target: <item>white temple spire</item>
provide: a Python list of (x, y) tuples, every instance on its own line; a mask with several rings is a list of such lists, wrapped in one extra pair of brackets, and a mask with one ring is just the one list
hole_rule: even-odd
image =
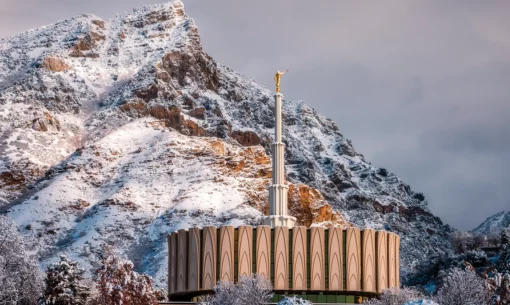
[(278, 71), (275, 77), (276, 82), (275, 107), (275, 141), (272, 145), (272, 184), (269, 188), (269, 216), (263, 217), (262, 222), (263, 225), (270, 225), (271, 227), (282, 226), (293, 227), (297, 218), (287, 215), (287, 211), (288, 185), (285, 184), (284, 161), (284, 157), (285, 145), (282, 141), (282, 96), (279, 85), (281, 75), (286, 71), (282, 72)]

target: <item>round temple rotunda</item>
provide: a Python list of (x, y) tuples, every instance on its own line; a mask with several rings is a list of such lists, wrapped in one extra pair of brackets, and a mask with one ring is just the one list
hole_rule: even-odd
[(287, 198), (288, 186), (285, 182), (284, 167), (284, 155), (285, 145), (282, 141), (282, 116), (281, 111), (282, 95), (279, 91), (279, 83), (282, 72), (278, 72), (275, 77), (277, 84), (275, 99), (275, 141), (272, 145), (272, 184), (269, 188), (269, 215), (262, 217), (260, 226), (228, 226), (196, 228), (174, 232), (168, 235), (168, 292), (170, 301), (197, 301), (200, 296), (211, 294), (218, 280), (237, 282), (240, 276), (250, 276), (254, 273), (264, 275), (271, 280), (275, 294), (272, 301), (277, 302), (287, 295), (297, 295), (314, 303), (361, 303), (364, 299), (376, 297), (383, 289), (400, 286), (399, 277), (399, 259), (400, 237), (393, 233), (368, 229), (332, 227), (311, 227), (295, 226), (296, 221), (294, 217), (287, 215)]

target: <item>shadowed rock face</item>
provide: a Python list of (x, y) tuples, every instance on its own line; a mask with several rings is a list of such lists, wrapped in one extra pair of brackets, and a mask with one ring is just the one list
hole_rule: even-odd
[[(166, 233), (178, 228), (233, 223), (255, 224), (267, 208), (267, 189), (271, 173), (269, 157), (274, 125), (274, 94), (246, 77), (216, 62), (202, 50), (196, 25), (184, 12), (182, 3), (178, 1), (139, 9), (112, 20), (103, 20), (93, 15), (84, 15), (2, 40), (0, 46), (0, 203), (4, 207), (21, 201), (7, 212), (22, 228), (31, 225), (32, 230), (26, 233), (39, 241), (43, 260), (48, 260), (61, 251), (72, 251), (89, 269), (103, 243), (112, 243), (137, 263), (137, 268), (155, 275), (160, 284), (165, 282)], [(391, 172), (372, 166), (364, 158), (340, 132), (336, 124), (302, 102), (284, 101), (283, 108), (286, 174), (290, 186), (289, 209), (303, 226), (315, 223), (349, 225), (392, 231), (402, 236), (402, 273), (412, 272), (415, 265), (433, 256), (450, 251), (446, 240), (451, 229), (428, 211), (426, 200)]]

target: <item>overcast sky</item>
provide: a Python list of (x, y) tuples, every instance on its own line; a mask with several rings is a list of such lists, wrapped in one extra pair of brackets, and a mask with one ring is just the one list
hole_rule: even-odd
[[(361, 1), (323, 0), (265, 0), (249, 1), (227, 0), (183, 0), (188, 14), (197, 21), (205, 50), (218, 61), (268, 86), (272, 86), (272, 77), (276, 69), (292, 69), (282, 80), (282, 91), (288, 99), (302, 100), (337, 122), (341, 131), (368, 160), (397, 174), (415, 190), (425, 193), (432, 211), (457, 229), (471, 229), (492, 214), (510, 208), (510, 1), (438, 0)], [(143, 0), (0, 0), (0, 38), (83, 13), (92, 13), (106, 19), (137, 6), (163, 1)]]

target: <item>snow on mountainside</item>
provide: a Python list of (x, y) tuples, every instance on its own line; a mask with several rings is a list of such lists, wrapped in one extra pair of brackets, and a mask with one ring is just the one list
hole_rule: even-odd
[(483, 234), (487, 234), (498, 231), (502, 229), (506, 229), (510, 230), (510, 211), (503, 211), (493, 215), (489, 217), (477, 227), (472, 231), (474, 232)]
[[(112, 244), (127, 257), (135, 261), (138, 269), (156, 276), (159, 286), (165, 283), (166, 234), (176, 229), (215, 224), (255, 224), (259, 216), (267, 212), (267, 189), (271, 175), (269, 156), (274, 126), (274, 103), (271, 91), (215, 61), (202, 50), (196, 25), (184, 12), (182, 2), (176, 1), (165, 4), (148, 6), (110, 20), (104, 20), (92, 15), (81, 16), (29, 31), (0, 41), (0, 208), (17, 222), (23, 232), (38, 241), (43, 265), (50, 263), (59, 253), (66, 252), (90, 269), (104, 243)], [(304, 225), (323, 224), (355, 225), (389, 230), (401, 234), (403, 275), (412, 271), (415, 266), (433, 256), (442, 255), (450, 250), (447, 238), (452, 229), (430, 213), (423, 195), (415, 192), (396, 176), (385, 169), (371, 166), (339, 131), (338, 126), (302, 102), (284, 101), (284, 140), (286, 144), (286, 174), (290, 184), (289, 211)]]

